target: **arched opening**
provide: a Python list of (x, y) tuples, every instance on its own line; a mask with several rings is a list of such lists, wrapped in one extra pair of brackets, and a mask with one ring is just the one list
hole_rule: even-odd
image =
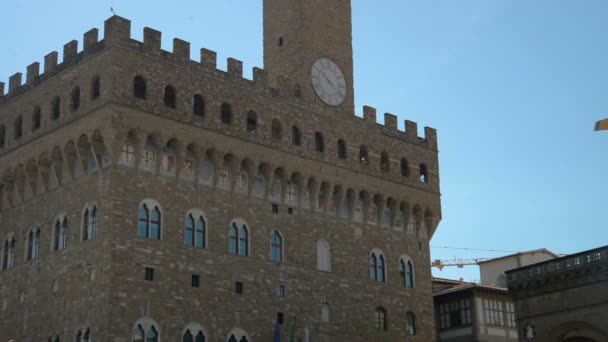
[(195, 94), (193, 100), (193, 114), (197, 116), (204, 116), (205, 108), (205, 104), (203, 96), (199, 94)]
[(100, 97), (101, 93), (101, 87), (100, 78), (99, 76), (95, 76), (92, 80), (91, 87), (91, 99), (96, 99)]
[(347, 150), (345, 141), (343, 139), (339, 139), (337, 143), (337, 148), (338, 158), (341, 159), (347, 159)]
[(299, 146), (301, 145), (301, 136), (299, 128), (297, 126), (293, 126), (292, 129), (292, 145)]
[(135, 76), (134, 80), (133, 81), (133, 93), (134, 97), (145, 100), (146, 98), (146, 83), (144, 79), (140, 76)]
[(423, 183), (429, 183), (429, 175), (427, 166), (424, 164), (420, 164), (419, 168), (420, 172), (420, 181)]
[(72, 91), (71, 96), (71, 110), (73, 111), (77, 111), (80, 107), (80, 89), (79, 87), (75, 87)]
[(5, 143), (5, 127), (4, 125), (0, 125), (0, 148), (4, 147)]
[(253, 111), (249, 111), (247, 114), (247, 121), (246, 126), (247, 132), (252, 133), (256, 133), (258, 128), (257, 125), (258, 125), (257, 120), (257, 113)]
[(275, 119), (272, 120), (271, 127), (271, 135), (273, 140), (281, 140), (282, 136), (282, 126), (279, 120), (275, 118)]
[(34, 109), (32, 116), (32, 131), (34, 131), (40, 128), (41, 126), (41, 108), (38, 106), (37, 105)]
[(405, 177), (409, 177), (409, 164), (407, 159), (406, 158), (402, 158), (400, 162), (400, 167), (401, 175)]
[(19, 115), (16, 119), (14, 125), (14, 139), (18, 139), (22, 137), (23, 133), (23, 120), (21, 115)]
[(381, 152), (381, 158), (380, 167), (382, 172), (389, 172), (390, 170), (390, 160), (389, 155), (386, 151), (382, 151), (384, 152)]
[(227, 103), (223, 103), (221, 106), (221, 121), (223, 124), (230, 125), (232, 124), (232, 110), (231, 105)]
[(315, 132), (315, 151), (322, 153), (324, 152), (324, 139), (322, 133), (318, 132)]
[(165, 86), (164, 97), (164, 103), (166, 107), (172, 108), (176, 108), (176, 91), (174, 87), (170, 85)]
[(365, 165), (369, 165), (369, 152), (367, 146), (363, 145), (360, 146), (359, 154), (359, 158), (360, 164)]
[(51, 119), (53, 120), (58, 120), (61, 114), (61, 101), (59, 97), (57, 96), (52, 100), (51, 107)]

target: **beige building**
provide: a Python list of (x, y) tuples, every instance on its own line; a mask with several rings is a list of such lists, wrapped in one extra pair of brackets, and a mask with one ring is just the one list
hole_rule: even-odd
[(244, 79), (242, 62), (229, 58), (226, 71), (216, 69), (216, 53), (202, 48), (200, 61), (190, 61), (190, 43), (174, 38), (172, 51), (161, 50), (161, 32), (145, 27), (142, 42), (131, 39), (131, 22), (115, 15), (106, 21), (102, 40), (96, 29), (86, 32), (80, 49), (77, 40), (64, 45), (62, 62), (55, 51), (45, 56), (43, 68), (36, 62), (10, 78), (7, 93), (0, 82), (0, 340), (33, 341), (109, 341), (113, 342), (204, 341), (250, 342), (272, 340), (277, 320), (286, 335), (295, 323), (299, 339), (308, 325), (311, 341), (435, 341), (429, 250), (429, 242), (441, 218), (436, 130), (426, 127), (420, 137), (416, 123), (407, 120), (399, 131), (395, 114), (384, 114), (384, 124), (378, 124), (374, 107), (364, 107), (362, 117), (355, 116), (350, 0), (331, 1), (264, 0), (264, 69), (253, 69), (253, 79)]
[(480, 269), (481, 284), (506, 288), (507, 284), (506, 280), (505, 271), (553, 259), (558, 258), (559, 256), (546, 249), (541, 249), (517, 253), (498, 258), (479, 262), (478, 264)]

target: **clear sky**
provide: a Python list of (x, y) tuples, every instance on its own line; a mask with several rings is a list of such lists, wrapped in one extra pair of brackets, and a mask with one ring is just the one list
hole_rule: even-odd
[[(521, 251), (545, 247), (557, 253), (572, 253), (608, 244), (608, 132), (593, 133), (593, 122), (608, 115), (608, 0), (573, 1), (569, 0), (353, 0), (355, 83), (356, 106), (371, 105), (378, 109), (380, 121), (384, 112), (398, 114), (401, 128), (405, 119), (418, 122), (420, 133), (425, 125), (438, 128), (443, 218), (431, 245), (514, 251)], [(245, 61), (246, 75), (251, 75), (252, 66), (262, 66), (262, 0), (183, 0), (174, 2), (123, 0), (4, 1), (0, 14), (0, 80), (6, 82), (14, 72), (25, 72), (25, 67), (53, 50), (62, 51), (63, 44), (73, 39), (82, 40), (82, 34), (94, 26), (103, 30), (103, 21), (110, 17), (110, 6), (120, 15), (132, 20), (132, 36), (141, 40), (144, 25), (163, 31), (163, 48), (170, 50), (173, 37), (191, 41), (194, 59), (200, 47), (217, 50), (219, 66), (224, 69), (227, 56)], [(432, 248), (432, 259), (496, 257), (506, 253)], [(477, 267), (434, 271), (436, 276), (479, 280)]]

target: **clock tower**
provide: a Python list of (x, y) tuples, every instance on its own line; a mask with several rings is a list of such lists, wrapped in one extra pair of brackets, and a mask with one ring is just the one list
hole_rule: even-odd
[(274, 85), (278, 87), (287, 84), (295, 87), (300, 97), (307, 101), (315, 102), (351, 115), (354, 110), (352, 27), (351, 0), (264, 0), (264, 67)]

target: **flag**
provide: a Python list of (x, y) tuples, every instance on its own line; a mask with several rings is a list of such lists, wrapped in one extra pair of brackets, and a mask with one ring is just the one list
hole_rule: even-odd
[(308, 323), (305, 327), (304, 334), (303, 342), (309, 342), (309, 330)]
[(294, 317), (294, 320), (292, 325), (292, 329), (290, 337), (290, 342), (295, 342), (296, 325), (296, 317)]
[(275, 329), (275, 333), (274, 342), (279, 342), (281, 341), (280, 332), (280, 323), (277, 318), (277, 320)]

